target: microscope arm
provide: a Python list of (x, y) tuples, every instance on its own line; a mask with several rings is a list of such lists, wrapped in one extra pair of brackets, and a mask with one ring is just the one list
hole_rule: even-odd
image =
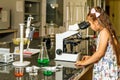
[(63, 41), (64, 39), (73, 35), (79, 33), (79, 31), (67, 31), (65, 32), (60, 34), (56, 34), (56, 52), (58, 50), (62, 50), (63, 52)]

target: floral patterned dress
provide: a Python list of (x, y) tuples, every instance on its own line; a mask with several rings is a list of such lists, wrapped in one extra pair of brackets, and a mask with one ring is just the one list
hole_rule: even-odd
[[(118, 78), (118, 70), (116, 58), (115, 53), (114, 55), (112, 47), (109, 41), (108, 44), (106, 52), (104, 56), (104, 57), (101, 58), (99, 62), (94, 64), (93, 73), (93, 80), (117, 80)], [(100, 35), (98, 35), (97, 42), (97, 48), (99, 44), (99, 39)]]

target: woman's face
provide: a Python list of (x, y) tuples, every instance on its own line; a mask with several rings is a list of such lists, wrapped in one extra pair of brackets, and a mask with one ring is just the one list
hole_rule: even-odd
[(99, 22), (95, 21), (89, 21), (91, 29), (95, 31), (98, 31), (98, 27), (97, 23)]

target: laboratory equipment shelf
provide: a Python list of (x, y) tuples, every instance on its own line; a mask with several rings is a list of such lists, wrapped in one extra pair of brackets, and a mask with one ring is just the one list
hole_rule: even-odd
[(13, 39), (14, 38), (16, 38), (17, 34), (17, 30), (13, 29), (7, 29), (5, 30), (0, 30), (0, 42), (3, 41), (9, 41)]
[(16, 38), (17, 34), (17, 30), (13, 29), (6, 29), (4, 30), (0, 30), (0, 48), (4, 48), (2, 47), (6, 48), (10, 46), (9, 42), (10, 43), (11, 43), (13, 38)]

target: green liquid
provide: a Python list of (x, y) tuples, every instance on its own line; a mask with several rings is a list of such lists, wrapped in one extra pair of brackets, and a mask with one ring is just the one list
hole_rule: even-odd
[(39, 59), (37, 60), (39, 65), (42, 66), (48, 66), (49, 64), (49, 59), (41, 59), (43, 60)]
[(46, 70), (44, 71), (43, 72), (44, 76), (50, 76), (54, 73), (52, 71)]

